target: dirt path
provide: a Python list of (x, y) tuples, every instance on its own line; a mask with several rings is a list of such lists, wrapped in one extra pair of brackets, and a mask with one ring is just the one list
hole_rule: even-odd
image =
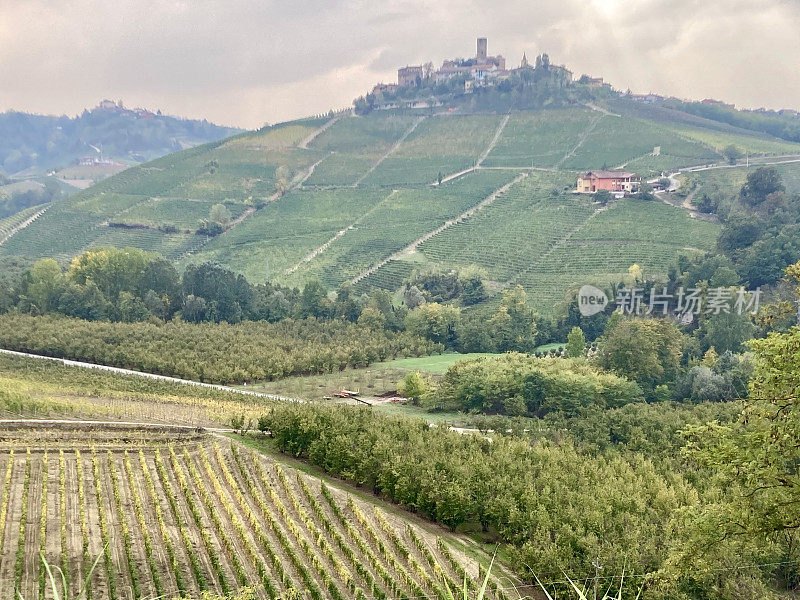
[(385, 161), (388, 157), (392, 155), (411, 134), (426, 118), (425, 116), (421, 116), (414, 122), (385, 154), (379, 158), (377, 162), (372, 165), (369, 170), (360, 177), (351, 187), (357, 187)]
[(388, 256), (353, 278), (350, 283), (355, 284), (376, 271), (389, 262), (409, 255), (415, 252), (418, 246), (454, 225), (466, 219), (471, 216), (476, 212), (491, 204), (497, 197), (505, 192), (524, 178), (528, 177), (528, 173), (522, 173), (510, 182), (497, 189), (477, 204), (467, 210), (456, 217), (447, 221), (440, 226), (418, 238), (402, 249)]
[(621, 115), (612, 112), (606, 109), (596, 105), (592, 103), (587, 103), (584, 105), (594, 111), (596, 111), (608, 116), (621, 117)]
[(542, 254), (525, 269), (519, 272), (505, 283), (503, 287), (508, 287), (515, 283), (522, 275), (529, 272), (544, 261), (554, 252), (565, 245), (570, 239), (588, 223), (597, 216), (610, 208), (614, 204), (608, 204), (601, 207), (591, 214), (587, 219), (570, 230), (550, 247), (546, 252)]
[(387, 197), (377, 203), (370, 209), (345, 228), (339, 231), (327, 241), (319, 247), (314, 250), (307, 255), (296, 264), (286, 270), (285, 274), (290, 274), (294, 272), (301, 266), (306, 263), (310, 262), (315, 258), (326, 251), (333, 243), (345, 235), (347, 232), (352, 230), (371, 214), (398, 192), (398, 190), (393, 190)]
[(554, 165), (554, 169), (558, 170), (561, 166), (565, 162), (574, 155), (577, 151), (585, 142), (588, 137), (605, 115), (602, 114), (591, 121), (579, 138), (577, 144), (569, 151)]
[(36, 220), (50, 208), (51, 204), (49, 204), (9, 230), (2, 234), (0, 238), (0, 247), (13, 236), (20, 231), (26, 228)]
[(476, 163), (476, 167), (480, 167), (485, 160), (496, 145), (511, 116), (508, 112), (503, 118), (498, 126), (492, 139), (482, 154), (481, 154)]
[(351, 116), (352, 112), (348, 110), (344, 113), (337, 115), (330, 119), (323, 125), (301, 141), (297, 146), (299, 149), (308, 149), (308, 144), (309, 144), (320, 135), (332, 126), (344, 116)]
[[(445, 177), (439, 182), (434, 182), (432, 186), (438, 186), (459, 178), (476, 170), (483, 169), (482, 164), (496, 145), (504, 129), (510, 118), (510, 112), (503, 117), (499, 124), (492, 139), (476, 161), (474, 165), (455, 173), (453, 173)], [(527, 167), (513, 168), (512, 166), (512, 170), (528, 169)], [(491, 168), (505, 168), (503, 167), (488, 167)]]
[(238, 389), (221, 385), (211, 384), (154, 374), (98, 364), (51, 357), (29, 353), (0, 349), (0, 354), (6, 354), (26, 358), (48, 360), (61, 363), (66, 366), (97, 369), (124, 375), (132, 375), (170, 382), (187, 384), (246, 395), (284, 401), (303, 402), (302, 400), (269, 394)]

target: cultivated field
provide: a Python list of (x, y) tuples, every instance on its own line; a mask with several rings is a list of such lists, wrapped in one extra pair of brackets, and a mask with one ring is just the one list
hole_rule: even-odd
[[(40, 553), (65, 572), (70, 590), (78, 590), (96, 557), (100, 557), (91, 576), (91, 599), (197, 596), (205, 590), (224, 593), (247, 585), (253, 588), (258, 598), (284, 597), (291, 590), (300, 590), (300, 597), (318, 600), (325, 598), (446, 598), (442, 582), (458, 587), (465, 574), (475, 589), (480, 566), (455, 547), (449, 534), (383, 510), (373, 504), (271, 460), (227, 439), (173, 429), (62, 425), (43, 428), (29, 424), (2, 428), (0, 443), (0, 598), (12, 600), (16, 589), (25, 598), (43, 597), (46, 584)], [(491, 590), (490, 597), (505, 598), (506, 592)], [(506, 587), (495, 580), (491, 588)]]
[[(127, 170), (49, 208), (38, 220), (0, 245), (0, 255), (51, 256), (65, 262), (86, 249), (99, 246), (132, 246), (159, 253), (183, 266), (212, 260), (243, 274), (255, 284), (267, 280), (293, 286), (318, 278), (331, 290), (390, 258), (389, 262), (358, 282), (359, 291), (374, 285), (395, 291), (415, 267), (477, 264), (486, 268), (490, 281), (523, 283), (541, 308), (568, 291), (564, 286), (591, 273), (605, 281), (618, 278), (635, 261), (651, 273), (661, 273), (677, 254), (710, 247), (697, 239), (715, 235), (709, 226), (692, 221), (680, 210), (666, 211), (656, 203), (640, 209), (632, 220), (618, 207), (595, 219), (598, 207), (568, 193), (579, 170), (622, 166), (647, 176), (689, 165), (722, 162), (721, 149), (731, 143), (750, 153), (753, 163), (770, 155), (800, 153), (800, 146), (668, 109), (621, 101), (609, 114), (583, 107), (513, 112), (507, 115), (380, 111), (362, 117), (345, 114), (286, 123), (183, 151)], [(530, 176), (479, 212), (427, 240), (411, 255), (394, 255), (481, 201), (524, 171)], [(745, 169), (722, 169), (691, 175), (686, 189), (703, 182), (699, 192), (733, 193), (745, 176)], [(240, 223), (215, 238), (192, 233), (214, 204), (222, 202)], [(275, 195), (277, 169), (288, 169), (291, 189), (284, 196)], [(780, 166), (790, 191), (800, 188), (796, 165)], [(483, 157), (482, 168), (435, 187), (434, 182), (473, 167)], [(0, 222), (0, 234), (19, 221), (16, 216)], [(591, 239), (578, 232), (586, 220), (591, 220)], [(550, 266), (557, 259), (567, 260), (565, 270)]]

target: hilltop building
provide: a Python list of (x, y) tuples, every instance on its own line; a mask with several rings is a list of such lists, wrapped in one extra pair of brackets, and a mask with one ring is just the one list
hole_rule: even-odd
[(398, 69), (398, 86), (418, 85), (424, 78), (433, 77), (437, 83), (459, 75), (464, 75), (469, 80), (484, 83), (490, 80), (494, 80), (507, 73), (505, 59), (502, 55), (488, 56), (488, 43), (487, 38), (478, 38), (475, 58), (445, 60), (440, 69), (433, 71), (431, 64), (427, 70), (425, 65), (408, 66)]
[(615, 195), (624, 195), (638, 192), (641, 184), (641, 178), (634, 173), (622, 170), (598, 170), (594, 171), (590, 171), (578, 178), (577, 183), (576, 192), (581, 193), (595, 193), (601, 190), (605, 190)]
[(424, 73), (423, 68), (420, 64), (416, 66), (408, 66), (398, 69), (398, 85), (401, 86), (418, 85), (422, 79)]

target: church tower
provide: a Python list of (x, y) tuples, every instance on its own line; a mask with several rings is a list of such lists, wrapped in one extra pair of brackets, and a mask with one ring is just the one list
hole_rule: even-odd
[(524, 51), (523, 56), (520, 64), (520, 68), (527, 68), (529, 67), (529, 63), (525, 53)]

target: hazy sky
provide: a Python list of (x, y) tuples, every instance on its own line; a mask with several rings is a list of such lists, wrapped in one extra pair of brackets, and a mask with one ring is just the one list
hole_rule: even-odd
[(800, 0), (424, 0), (344, 1), (299, 0), (0, 0), (0, 108), (72, 115), (104, 98), (123, 99), (128, 106), (159, 108), (171, 114), (208, 119), (219, 123), (250, 127), (343, 107), (379, 81), (395, 81), (396, 67), (431, 60), (438, 66), (443, 58), (474, 56), (476, 36), (488, 37), (490, 54), (502, 53), (510, 65), (517, 65), (524, 50), (531, 57), (546, 50), (554, 63), (566, 64), (578, 76), (583, 73), (604, 77), (616, 87), (700, 99), (713, 96), (746, 107), (800, 108)]

